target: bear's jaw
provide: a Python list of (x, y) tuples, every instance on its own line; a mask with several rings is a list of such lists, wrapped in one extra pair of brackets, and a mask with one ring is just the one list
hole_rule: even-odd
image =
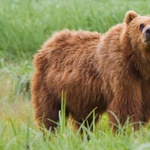
[(145, 42), (142, 38), (143, 47), (144, 46), (146, 51), (150, 51), (150, 39), (145, 40)]
[(141, 50), (142, 48), (144, 52), (148, 52), (149, 54), (150, 50), (150, 38), (144, 41), (142, 38), (142, 43), (141, 44), (142, 46)]

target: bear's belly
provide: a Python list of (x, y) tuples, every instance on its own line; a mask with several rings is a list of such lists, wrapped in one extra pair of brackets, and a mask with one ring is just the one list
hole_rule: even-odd
[[(69, 107), (69, 112), (75, 120), (82, 120), (90, 117), (90, 113), (92, 117), (93, 115), (92, 111), (93, 113), (95, 110), (95, 114), (100, 114), (104, 113), (107, 109), (107, 101), (104, 100), (103, 96), (100, 96), (102, 97), (99, 100), (95, 100), (91, 99), (91, 100), (87, 102), (86, 100), (78, 100), (77, 103), (73, 104), (69, 104), (71, 103), (67, 104), (68, 109)], [(79, 101), (83, 101), (81, 102), (79, 104)], [(69, 105), (70, 105), (72, 106), (70, 107)]]

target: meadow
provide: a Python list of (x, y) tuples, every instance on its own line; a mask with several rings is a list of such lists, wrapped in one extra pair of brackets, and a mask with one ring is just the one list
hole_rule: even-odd
[[(48, 150), (46, 149), (55, 150), (93, 150), (97, 149), (102, 150), (145, 150), (150, 149), (150, 124), (146, 127), (141, 127), (139, 131), (135, 132), (132, 129), (126, 133), (123, 128), (120, 128), (119, 133), (114, 135), (108, 125), (108, 119), (106, 113), (102, 117), (96, 128), (94, 124), (94, 131), (92, 134), (89, 128), (85, 129), (83, 124), (82, 126), (84, 130), (82, 136), (79, 131), (76, 131), (72, 128), (71, 119), (67, 122), (67, 127), (64, 126), (65, 122), (64, 117), (60, 115), (60, 122), (55, 135), (49, 131), (45, 131), (46, 133), (44, 137), (43, 134), (37, 127), (34, 121), (31, 100), (30, 83), (31, 77), (34, 71), (34, 68), (32, 64), (33, 56), (41, 47), (44, 41), (48, 39), (54, 31), (59, 31), (65, 28), (72, 30), (76, 30), (80, 29), (90, 31), (96, 31), (104, 33), (112, 26), (123, 21), (125, 14), (128, 10), (133, 10), (142, 15), (150, 14), (149, 4), (150, 0), (136, 1), (124, 0), (47, 0), (0, 0), (0, 150), (20, 150), (24, 149), (37, 150)], [(89, 134), (90, 139), (88, 142), (86, 132)]]

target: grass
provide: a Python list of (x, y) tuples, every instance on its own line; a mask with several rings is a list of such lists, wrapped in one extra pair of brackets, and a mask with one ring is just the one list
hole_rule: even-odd
[[(36, 127), (33, 115), (32, 106), (30, 100), (31, 96), (30, 89), (30, 80), (34, 69), (32, 65), (33, 54), (36, 53), (42, 44), (54, 31), (58, 31), (66, 28), (78, 30), (79, 29), (92, 31), (105, 32), (112, 26), (123, 21), (126, 11), (133, 10), (142, 15), (150, 14), (149, 4), (149, 0), (140, 1), (118, 0), (65, 0), (61, 1), (57, 0), (0, 0), (0, 119), (0, 150), (33, 149), (68, 150), (100, 149), (115, 150), (115, 149), (122, 150), (142, 150), (150, 149), (150, 125), (145, 128), (142, 127), (138, 132), (133, 132), (132, 129), (128, 132), (124, 132), (120, 128), (120, 134), (113, 135), (112, 131), (108, 128), (108, 119), (106, 114), (102, 116), (101, 120), (96, 127), (94, 124), (94, 132), (90, 133), (90, 127), (86, 130), (82, 124), (84, 130), (83, 135), (79, 134), (79, 131), (75, 131), (72, 127), (73, 126), (70, 119), (65, 127), (65, 118), (63, 113), (61, 113), (59, 125), (55, 135), (48, 131), (46, 131), (45, 138), (40, 130)], [(91, 140), (87, 140), (86, 131), (89, 135)], [(64, 107), (62, 105), (62, 112), (64, 111)]]
[(0, 56), (4, 57), (6, 61), (7, 60), (14, 59), (32, 59), (32, 55), (39, 49), (42, 44), (52, 33), (52, 32), (61, 30), (64, 28), (74, 29), (76, 30), (81, 29), (85, 30), (96, 31), (104, 33), (112, 26), (118, 23), (123, 21), (126, 11), (130, 10), (134, 10), (141, 14), (145, 15), (149, 13), (149, 0), (142, 1), (136, 0), (138, 1), (110, 0), (92, 0), (81, 0), (83, 1), (75, 0), (65, 0), (61, 1), (57, 0), (4, 0), (0, 0), (0, 44)]

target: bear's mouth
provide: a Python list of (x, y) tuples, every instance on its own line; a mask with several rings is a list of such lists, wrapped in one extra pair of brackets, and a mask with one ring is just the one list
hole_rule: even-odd
[(150, 38), (149, 38), (144, 41), (145, 43), (150, 42)]
[(150, 38), (146, 39), (142, 39), (142, 41), (145, 45), (146, 44), (150, 45)]
[(150, 43), (150, 37), (149, 39), (147, 39), (143, 42), (146, 43)]

